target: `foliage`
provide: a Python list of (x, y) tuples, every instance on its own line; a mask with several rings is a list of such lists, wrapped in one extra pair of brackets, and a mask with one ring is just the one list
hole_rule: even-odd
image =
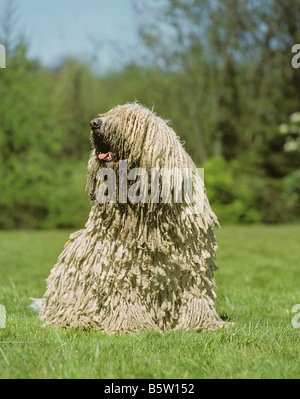
[(223, 158), (212, 158), (204, 164), (205, 176), (205, 183), (208, 195), (214, 212), (219, 216), (219, 220), (221, 224), (226, 223), (256, 223), (262, 221), (262, 216), (257, 207), (257, 195), (255, 183), (250, 175), (241, 175), (235, 163), (226, 162)]
[[(0, 82), (0, 90), (2, 101), (0, 135), (1, 146), (0, 161), (0, 189), (1, 193), (0, 206), (1, 215), (0, 222), (0, 227), (5, 228), (21, 227), (74, 226), (83, 220), (82, 216), (78, 218), (78, 211), (86, 210), (86, 206), (82, 204), (82, 194), (84, 190), (85, 168), (79, 160), (85, 156), (85, 165), (88, 158), (89, 145), (87, 139), (85, 144), (86, 150), (75, 163), (74, 158), (74, 148), (70, 149), (68, 144), (76, 141), (67, 136), (59, 122), (61, 106), (61, 100), (50, 94), (54, 79), (53, 72), (47, 71), (39, 67), (34, 63), (25, 59), (23, 53), (18, 53), (10, 62)], [(79, 181), (77, 172), (80, 165), (82, 169)], [(72, 135), (80, 137), (76, 130)], [(64, 153), (69, 154), (67, 158), (63, 157)], [(67, 183), (68, 189), (64, 188)]]
[(0, 32), (0, 42), (5, 44), (7, 51), (7, 69), (1, 69), (0, 90), (1, 105), (0, 116), (0, 228), (36, 228), (78, 226), (85, 220), (89, 204), (84, 192), (86, 165), (89, 153), (89, 120), (117, 105), (137, 99), (166, 119), (171, 120), (171, 125), (185, 143), (185, 148), (197, 164), (204, 166), (208, 191), (213, 206), (220, 220), (225, 223), (282, 222), (299, 220), (297, 171), (300, 167), (300, 135), (299, 131), (300, 89), (300, 72), (291, 67), (291, 45), (300, 41), (300, 0), (289, 2), (282, 1), (256, 2), (221, 1), (168, 0), (143, 2), (136, 0), (140, 37), (146, 51), (139, 56), (140, 61), (100, 76), (95, 75), (95, 66), (67, 57), (57, 67), (52, 69), (39, 65), (38, 61), (28, 59), (28, 43), (13, 33), (16, 20), (11, 8), (2, 15), (3, 28)]
[(288, 203), (288, 205), (290, 212), (290, 219), (296, 217), (300, 221), (300, 168), (291, 173), (283, 179), (283, 196), (284, 200)]

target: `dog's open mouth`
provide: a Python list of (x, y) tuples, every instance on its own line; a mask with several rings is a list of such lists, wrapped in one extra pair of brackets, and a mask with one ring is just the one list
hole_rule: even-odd
[[(100, 129), (102, 124), (102, 122), (96, 122), (101, 120), (98, 119), (91, 121), (92, 132), (91, 139), (92, 137), (92, 142), (96, 151), (97, 157), (98, 157), (100, 161), (105, 161), (103, 162), (110, 163), (117, 162), (119, 159), (117, 151), (112, 148), (110, 144), (106, 141)], [(93, 125), (92, 122), (94, 121), (96, 121)]]
[(118, 160), (118, 157), (116, 152), (114, 152), (110, 151), (106, 153), (100, 153), (99, 152), (98, 157), (100, 160), (104, 160), (105, 162), (109, 162)]

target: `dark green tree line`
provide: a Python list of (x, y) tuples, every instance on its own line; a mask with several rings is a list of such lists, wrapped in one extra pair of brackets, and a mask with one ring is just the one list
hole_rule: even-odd
[(85, 187), (86, 166), (90, 150), (89, 137), (89, 120), (117, 105), (137, 99), (166, 119), (171, 120), (171, 125), (184, 142), (186, 149), (198, 165), (205, 168), (205, 181), (212, 204), (222, 222), (281, 222), (299, 220), (300, 178), (300, 132), (296, 114), (300, 109), (300, 70), (291, 67), (291, 48), (294, 43), (300, 43), (300, 1), (250, 0), (241, 1), (167, 0), (142, 2), (135, 0), (140, 39), (144, 49), (132, 63), (119, 70), (109, 72), (100, 77), (95, 74), (92, 63), (83, 63), (76, 59), (66, 58), (55, 68), (42, 67), (37, 60), (28, 60), (28, 42), (14, 34), (14, 10), (10, 8), (3, 17), (5, 21), (0, 32), (0, 41), (7, 47), (7, 68), (0, 71), (0, 228), (31, 227), (45, 228), (80, 226), (85, 221), (89, 208)]

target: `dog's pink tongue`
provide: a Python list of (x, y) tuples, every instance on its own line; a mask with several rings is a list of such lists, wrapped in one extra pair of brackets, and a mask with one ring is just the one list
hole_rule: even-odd
[(98, 157), (99, 157), (100, 160), (102, 160), (109, 156), (110, 153), (109, 152), (105, 154), (104, 153), (100, 153)]

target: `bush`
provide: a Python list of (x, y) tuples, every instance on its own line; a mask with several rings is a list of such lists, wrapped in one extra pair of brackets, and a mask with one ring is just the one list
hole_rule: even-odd
[(291, 173), (283, 179), (283, 198), (286, 202), (288, 206), (289, 210), (289, 220), (291, 221), (300, 220), (300, 168)]
[(23, 166), (18, 163), (15, 164), (15, 169), (10, 171), (6, 179), (1, 179), (0, 184), (0, 189), (2, 193), (0, 204), (0, 210), (1, 214), (0, 223), (0, 228), (10, 229), (13, 228), (60, 228), (79, 227), (84, 225), (89, 211), (89, 202), (87, 193), (85, 193), (86, 173), (86, 165), (87, 161), (66, 162), (50, 166), (47, 162), (37, 164), (33, 161), (27, 165)]
[(206, 162), (204, 166), (205, 176), (205, 183), (209, 199), (213, 208), (219, 219), (220, 223), (256, 223), (262, 221), (262, 215), (256, 208), (256, 181), (245, 175), (240, 175), (237, 162), (226, 162), (222, 157), (213, 158)]

